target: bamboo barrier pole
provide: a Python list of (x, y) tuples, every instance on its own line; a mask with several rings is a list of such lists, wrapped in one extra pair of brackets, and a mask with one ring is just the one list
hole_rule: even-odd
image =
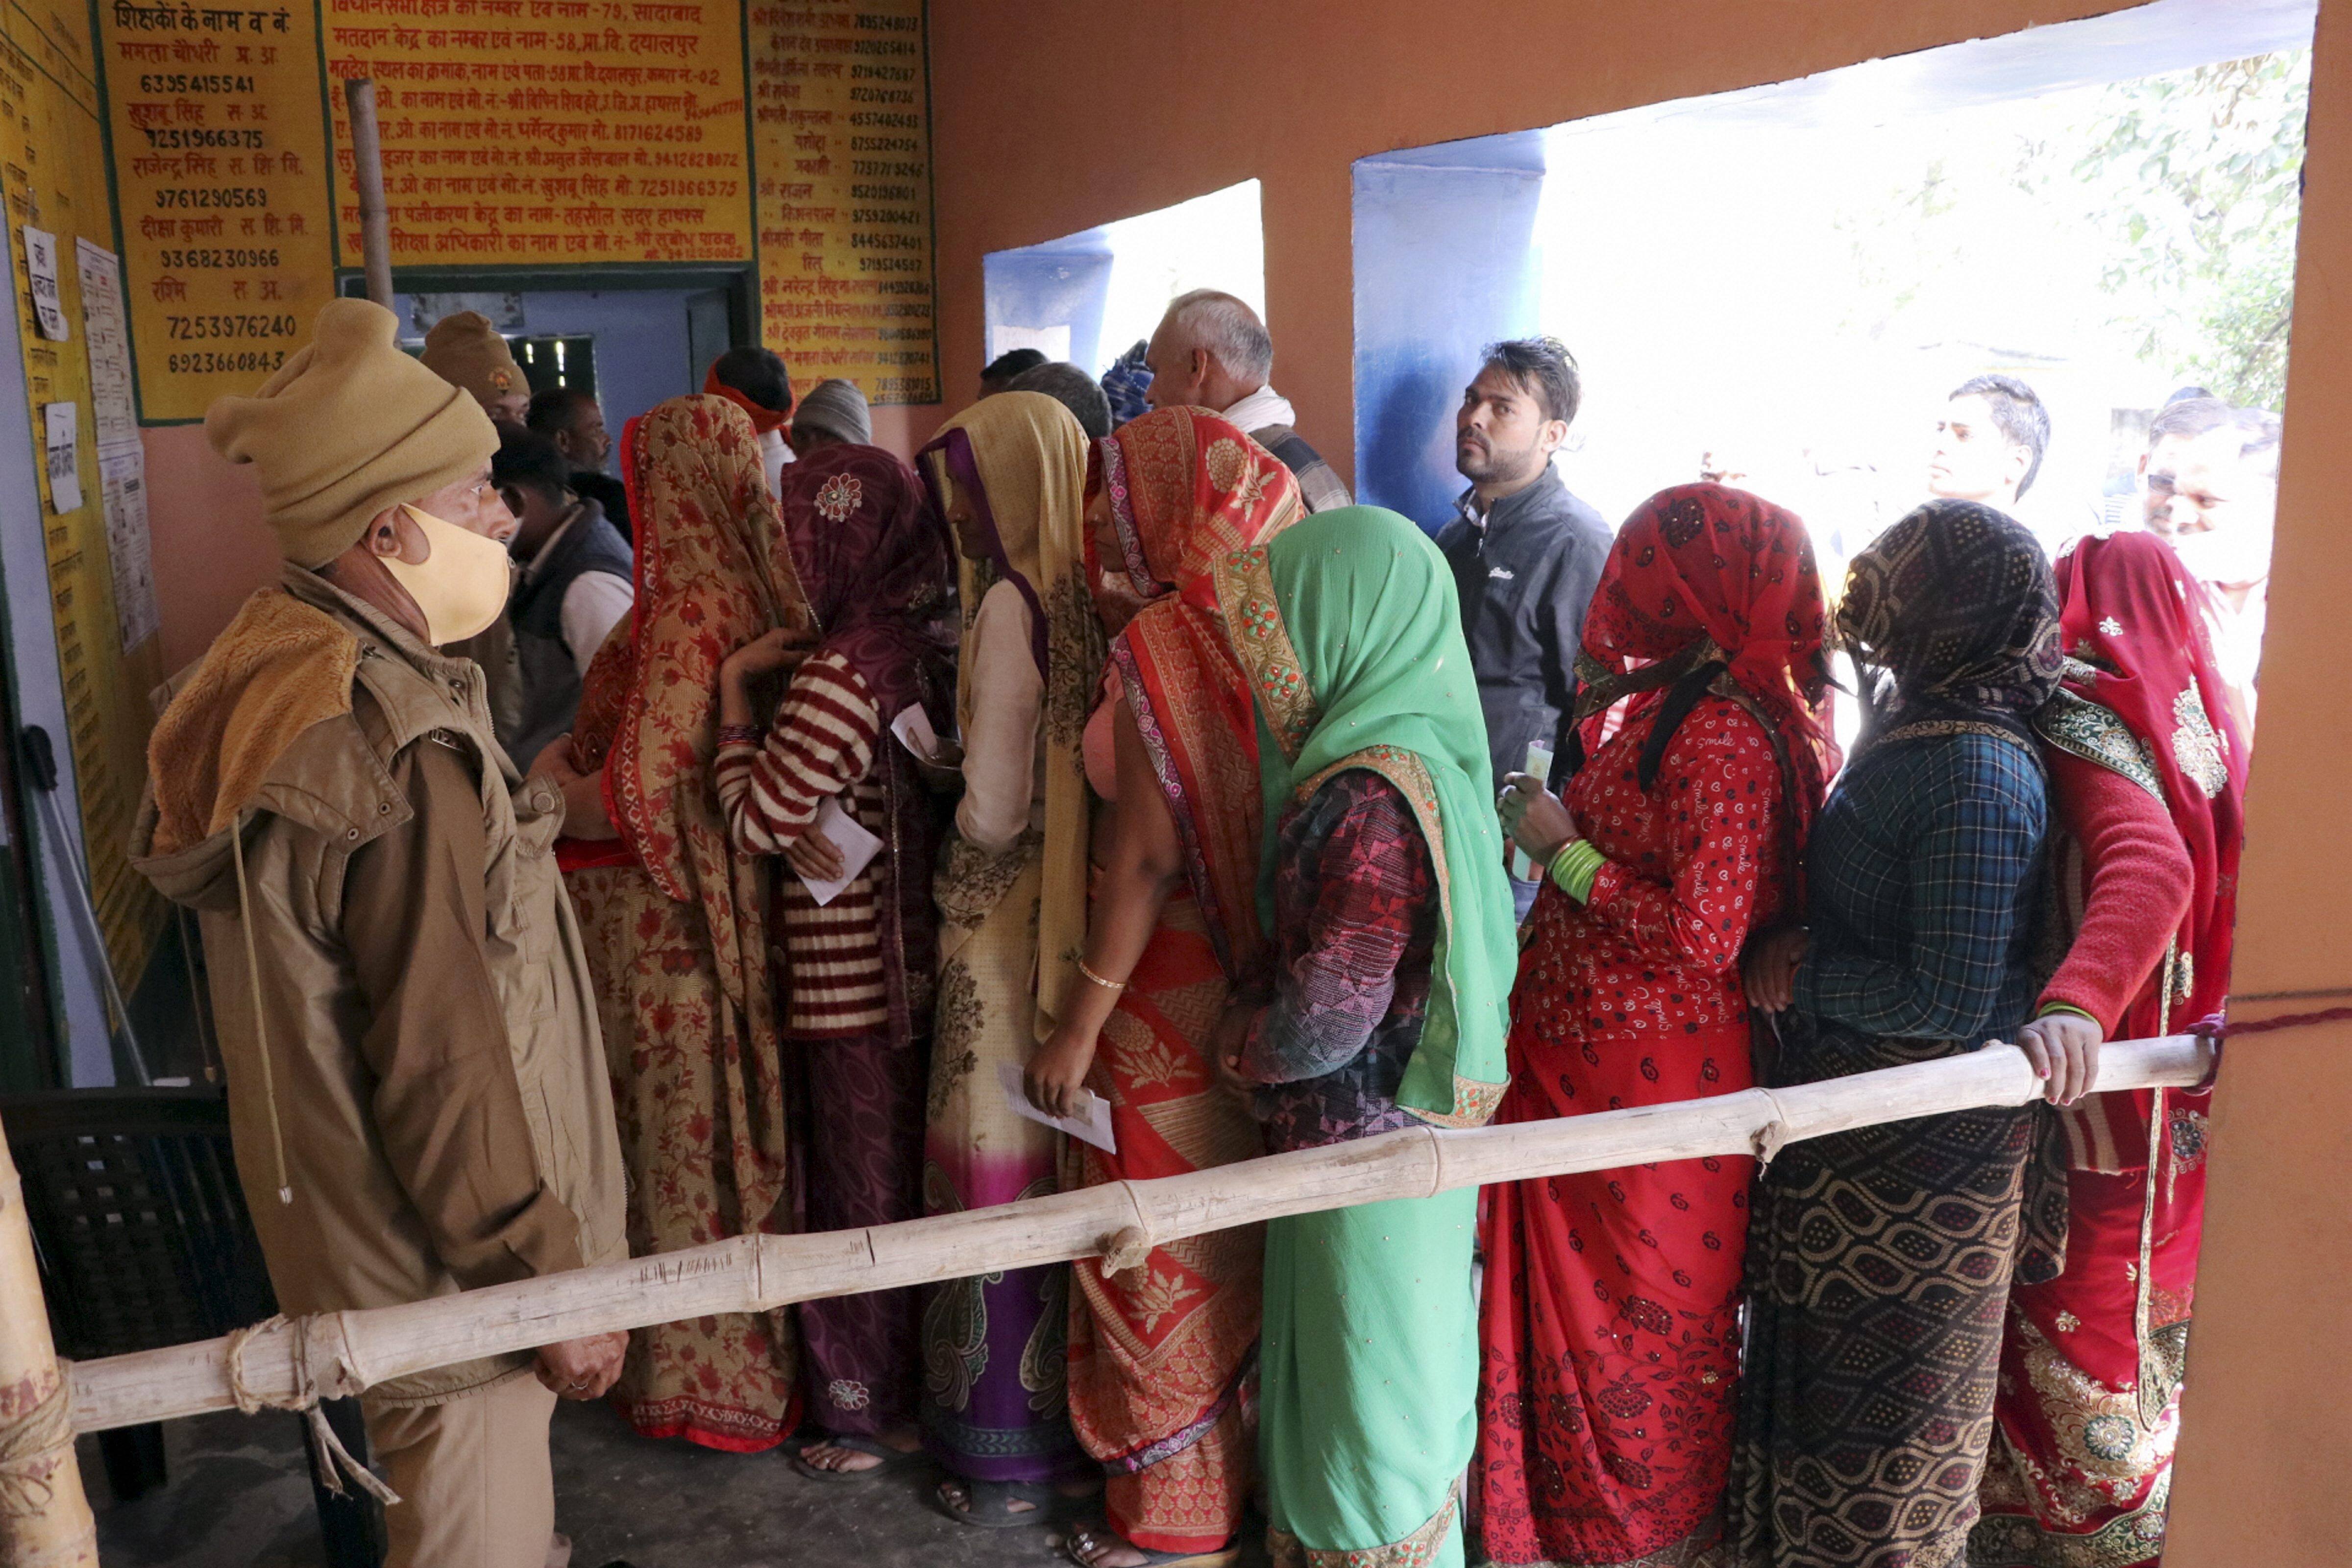
[[(458, 1362), (590, 1334), (1100, 1256), (1108, 1267), (1132, 1267), (1153, 1244), (1277, 1217), (1494, 1183), (1696, 1157), (1748, 1154), (1852, 1128), (1979, 1107), (2023, 1105), (2042, 1087), (2019, 1050), (1998, 1044), (1970, 1054), (1776, 1090), (1753, 1089), (1702, 1100), (1476, 1130), (1420, 1128), (1148, 1181), (1127, 1182), (856, 1231), (750, 1237), (403, 1305), (276, 1322), (247, 1334), (73, 1365), (73, 1426), (84, 1432), (188, 1415), (254, 1402), (279, 1404), (355, 1394), (376, 1383)], [(2193, 1086), (2209, 1074), (2213, 1047), (2192, 1036), (2111, 1044), (2101, 1054), (2102, 1089)]]
[(80, 1481), (63, 1372), (55, 1355), (19, 1177), (4, 1136), (0, 1136), (0, 1568), (97, 1568), (95, 1524)]

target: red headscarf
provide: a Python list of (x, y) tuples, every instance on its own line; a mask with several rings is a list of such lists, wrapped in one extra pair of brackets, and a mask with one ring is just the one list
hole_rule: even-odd
[(764, 884), (755, 858), (732, 850), (709, 779), (717, 743), (719, 666), (732, 650), (780, 626), (806, 626), (809, 617), (747, 418), (724, 401), (693, 396), (672, 399), (627, 426), (624, 454), (635, 525), (635, 595), (629, 634), (610, 636), (586, 675), (574, 735), (573, 761), (583, 772), (602, 768), (607, 812), (628, 848), (667, 897), (701, 908), (724, 986), (739, 1006), (746, 1005), (747, 978), (764, 966)]
[(956, 645), (947, 613), (954, 573), (950, 536), (915, 471), (898, 458), (871, 445), (834, 445), (784, 468), (779, 504), (793, 567), (822, 639), (821, 647), (844, 657), (877, 694), (886, 724), (909, 704), (938, 693), (924, 689), (918, 672), (928, 660), (944, 667)]
[[(2190, 994), (2169, 1011), (2175, 1027), (2220, 1011), (2228, 986), (2249, 750), (2235, 726), (2207, 628), (2206, 593), (2163, 539), (2137, 531), (2084, 539), (2056, 564), (2067, 689), (2116, 713), (2137, 738), (2162, 784), (2163, 801), (2189, 854), (2195, 890), (2179, 936), (2179, 951), (2191, 959)], [(2134, 1008), (2120, 1026), (2125, 1037), (2156, 1032), (2157, 1014)]]
[(1596, 749), (1607, 709), (1622, 697), (1662, 690), (1715, 661), (1729, 683), (1758, 710), (1782, 761), (1798, 846), (1803, 843), (1839, 759), (1831, 727), (1825, 650), (1830, 623), (1809, 537), (1796, 515), (1747, 492), (1701, 482), (1662, 490), (1636, 509), (1618, 534), (1586, 615), (1578, 672), (1585, 686), (1576, 709), (1586, 749)]
[[(1103, 564), (1097, 602), (1108, 623), (1141, 603), (1112, 642), (1111, 656), (1184, 847), (1188, 875), (1221, 963), (1235, 977), (1251, 963), (1261, 941), (1256, 896), (1263, 812), (1254, 702), (1248, 679), (1228, 640), (1210, 572), (1216, 561), (1270, 538), (1306, 513), (1296, 480), (1285, 465), (1237, 427), (1202, 409), (1171, 407), (1150, 412), (1094, 444), (1097, 479), (1109, 496), (1121, 560)], [(1112, 587), (1119, 603), (1105, 603), (1102, 587)]]
[(792, 409), (774, 410), (759, 404), (739, 390), (722, 382), (717, 374), (717, 365), (715, 361), (707, 374), (701, 394), (726, 399), (740, 407), (751, 421), (755, 433), (762, 435), (782, 429), (790, 420)]

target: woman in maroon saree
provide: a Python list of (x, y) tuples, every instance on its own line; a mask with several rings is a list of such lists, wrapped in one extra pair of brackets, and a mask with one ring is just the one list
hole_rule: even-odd
[[(2158, 536), (2136, 532), (2084, 540), (2055, 565), (2067, 658), (2061, 692), (2034, 718), (2063, 831), (2052, 844), (2060, 913), (2074, 929), (2065, 959), (2043, 990), (2032, 1043), (2160, 1037), (2220, 1011), (2227, 993), (2248, 747), (2237, 731), (2206, 630), (2202, 590)], [(2051, 1281), (2011, 1287), (1992, 1446), (1969, 1555), (1976, 1568), (2135, 1568), (2160, 1557), (2203, 1202), (2210, 1090), (2095, 1092), (2060, 1110), (2068, 1152), (2068, 1226), (2063, 1270)]]
[[(785, 545), (816, 626), (814, 648), (803, 632), (772, 634), (733, 652), (720, 669), (721, 721), (713, 779), (730, 836), (739, 851), (779, 858), (771, 928), (781, 935), (776, 977), (803, 1229), (822, 1232), (919, 1218), (937, 920), (929, 891), (941, 817), (911, 755), (889, 727), (911, 708), (943, 727), (951, 681), (946, 622), (951, 555), (947, 531), (914, 473), (894, 456), (866, 445), (827, 447), (785, 470), (779, 496)], [(806, 1352), (808, 1409), (827, 1437), (796, 1456), (803, 1472), (823, 1477), (871, 1473), (919, 1450), (916, 1292), (908, 1289), (806, 1302), (796, 1309)], [(838, 879), (845, 866), (815, 824), (835, 801), (882, 846), (848, 883), (820, 904), (809, 882)], [(751, 682), (788, 665), (796, 669), (780, 701), (767, 712), (752, 706)]]

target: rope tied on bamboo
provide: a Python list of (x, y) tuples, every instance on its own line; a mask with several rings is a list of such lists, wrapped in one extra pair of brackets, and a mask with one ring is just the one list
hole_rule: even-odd
[(1122, 1227), (1104, 1239), (1099, 1265), (1101, 1278), (1108, 1279), (1144, 1265), (1155, 1246), (1149, 1212), (1136, 1194), (1132, 1181), (1123, 1180), (1118, 1184), (1138, 1222)]
[(0, 1391), (0, 1519), (26, 1519), (43, 1514), (51, 1507), (55, 1495), (54, 1475), (63, 1456), (71, 1455), (74, 1437), (68, 1386), (69, 1363), (59, 1358), (48, 1384), (20, 1415), (14, 1406), (40, 1385), (37, 1373), (14, 1387)]
[(1770, 1108), (1771, 1117), (1751, 1135), (1751, 1147), (1759, 1176), (1767, 1170), (1791, 1136), (1789, 1130), (1790, 1117), (1784, 1106), (1769, 1088), (1759, 1086), (1752, 1091), (1761, 1096)]
[[(312, 1328), (317, 1320), (309, 1316), (290, 1320), (280, 1313), (259, 1323), (235, 1330), (226, 1339), (226, 1368), (231, 1394), (240, 1413), (250, 1416), (265, 1407), (294, 1411), (305, 1417), (314, 1440), (313, 1458), (320, 1485), (337, 1497), (348, 1496), (341, 1478), (347, 1474), (355, 1484), (389, 1507), (403, 1500), (389, 1486), (350, 1454), (327, 1420), (320, 1403), (321, 1395), (311, 1368)], [(282, 1331), (292, 1333), (294, 1391), (283, 1398), (256, 1392), (246, 1380), (243, 1358), (247, 1342), (255, 1337)]]

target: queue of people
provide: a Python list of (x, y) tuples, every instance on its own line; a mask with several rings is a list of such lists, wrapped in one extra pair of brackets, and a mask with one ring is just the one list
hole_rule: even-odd
[[(442, 329), (443, 365), (402, 355), (388, 311), (338, 300), (283, 372), (208, 419), (215, 447), (255, 468), (288, 564), (178, 686), (153, 742), (138, 865), (205, 920), (241, 1173), (289, 1310), (373, 1306), (751, 1234), (859, 1228), (1429, 1126), (1526, 1121), (1807, 1082), (2016, 1041), (2048, 1083), (2047, 1100), (1849, 1131), (1751, 1158), (1686, 1160), (1332, 1211), (926, 1288), (690, 1320), (415, 1378), (370, 1394), (369, 1428), (394, 1484), (393, 1563), (556, 1562), (545, 1433), (554, 1397), (611, 1398), (639, 1433), (740, 1452), (782, 1447), (812, 1483), (846, 1487), (936, 1466), (935, 1507), (971, 1527), (1065, 1526), (1058, 1548), (1083, 1568), (1231, 1563), (1255, 1498), (1277, 1564), (2149, 1564), (2158, 1556), (2204, 1189), (2205, 1094), (2095, 1091), (2102, 1042), (2179, 1029), (2223, 1003), (2251, 711), (2214, 640), (2260, 592), (2256, 551), (2173, 544), (2242, 525), (2275, 427), (2189, 399), (2158, 417), (2146, 478), (2151, 526), (2086, 537), (2053, 565), (2011, 515), (2050, 439), (2029, 387), (1988, 376), (1953, 394), (1927, 500), (1824, 582), (1800, 517), (1713, 481), (1663, 489), (1612, 533), (1552, 468), (1581, 396), (1573, 358), (1549, 339), (1497, 343), (1471, 372), (1455, 428), (1461, 509), (1435, 540), (1395, 512), (1349, 504), (1269, 385), (1271, 340), (1239, 300), (1182, 296), (1118, 392), (1016, 364), (907, 463), (870, 444), (862, 400), (739, 352), (621, 433), (625, 535), (583, 483), (610, 445), (593, 399), (509, 400), (478, 328)], [(521, 698), (504, 724), (489, 664), (451, 656), (503, 624)], [(1862, 729), (1841, 755), (1832, 654), (1853, 659)], [(1102, 1101), (1107, 1140), (1056, 1131)]]

